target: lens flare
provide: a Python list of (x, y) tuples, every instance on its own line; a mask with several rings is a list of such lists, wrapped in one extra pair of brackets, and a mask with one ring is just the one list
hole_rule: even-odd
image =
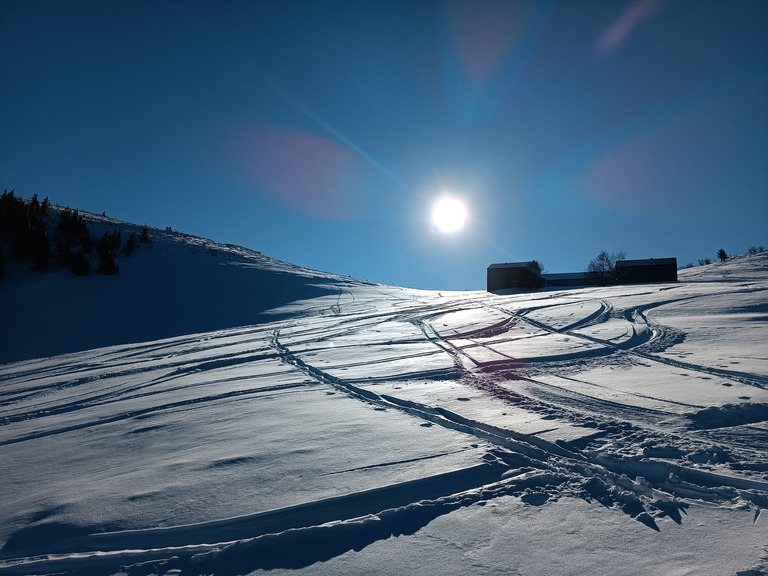
[(432, 222), (437, 231), (448, 234), (454, 233), (460, 230), (464, 225), (468, 217), (467, 209), (464, 203), (459, 199), (451, 196), (447, 196), (439, 199), (435, 204), (432, 213)]

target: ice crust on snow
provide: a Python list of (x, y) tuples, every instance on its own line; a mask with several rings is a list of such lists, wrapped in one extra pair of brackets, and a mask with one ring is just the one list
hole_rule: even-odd
[[(56, 314), (37, 314), (35, 328), (24, 329), (19, 307), (3, 311), (15, 336), (0, 368), (0, 574), (140, 574), (349, 573), (540, 574), (613, 573), (768, 574), (768, 359), (765, 346), (768, 292), (768, 255), (764, 253), (680, 272), (678, 283), (544, 291), (496, 296), (480, 292), (440, 293), (371, 284), (276, 262), (258, 253), (166, 231), (154, 231), (154, 244), (121, 261), (119, 278), (20, 275), (0, 288), (16, 298), (23, 294), (49, 297), (52, 311), (83, 310), (84, 321), (62, 332)], [(130, 229), (130, 225), (95, 217), (97, 226)], [(110, 307), (105, 300), (130, 296), (130, 305)]]

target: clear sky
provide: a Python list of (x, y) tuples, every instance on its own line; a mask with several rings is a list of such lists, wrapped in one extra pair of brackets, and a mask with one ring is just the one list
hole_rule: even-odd
[[(677, 256), (680, 265), (714, 256), (718, 248), (739, 253), (768, 241), (768, 7), (766, 0), (516, 1), (336, 0), (227, 2), (0, 0), (0, 187), (128, 221), (173, 229), (245, 246), (296, 264), (402, 286), (438, 289), (484, 289), (488, 263), (539, 259), (549, 272), (582, 271), (599, 250), (625, 251), (630, 258)], [(432, 205), (446, 194), (466, 205), (466, 220), (456, 231), (443, 232), (431, 221)]]

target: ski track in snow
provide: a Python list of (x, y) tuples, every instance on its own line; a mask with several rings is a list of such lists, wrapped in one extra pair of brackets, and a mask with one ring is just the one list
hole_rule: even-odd
[[(376, 286), (344, 287), (286, 319), (258, 325), (0, 366), (0, 448), (120, 423), (133, 435), (154, 431), (152, 417), (249, 399), (264, 400), (302, 391), (342, 395), (382, 413), (398, 413), (425, 427), (438, 427), (464, 436), (485, 455), (474, 464), (397, 483), (268, 510), (195, 523), (140, 527), (59, 524), (42, 518), (8, 535), (0, 554), (0, 572), (10, 574), (54, 573), (103, 573), (146, 574), (188, 570), (197, 573), (241, 573), (259, 568), (302, 567), (396, 534), (412, 534), (433, 519), (464, 506), (511, 495), (534, 507), (570, 496), (596, 502), (655, 532), (664, 516), (681, 525), (691, 501), (755, 509), (754, 523), (768, 506), (768, 410), (768, 375), (671, 358), (668, 352), (691, 335), (652, 314), (679, 305), (706, 307), (711, 296), (768, 295), (766, 279), (738, 287), (685, 283), (680, 284), (550, 292), (503, 296), (472, 293), (445, 296)], [(642, 378), (670, 377), (696, 381), (697, 390), (723, 394), (721, 402), (667, 394), (663, 387), (642, 385)], [(405, 458), (390, 454), (383, 461), (324, 472), (328, 476), (437, 460), (458, 453), (457, 449)], [(248, 456), (217, 460), (211, 467), (238, 466)], [(741, 385), (739, 400), (726, 396), (733, 385)], [(451, 383), (446, 397), (429, 391)], [(630, 384), (620, 388), (605, 373)], [(535, 430), (517, 428), (524, 419)]]

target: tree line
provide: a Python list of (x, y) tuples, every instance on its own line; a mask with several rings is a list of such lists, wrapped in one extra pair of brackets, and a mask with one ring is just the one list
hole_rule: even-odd
[(5, 190), (0, 198), (0, 279), (5, 277), (5, 253), (7, 245), (12, 260), (18, 263), (28, 262), (32, 271), (40, 273), (48, 272), (51, 267), (67, 267), (75, 276), (87, 276), (92, 271), (92, 255), (95, 250), (96, 272), (105, 275), (116, 275), (120, 271), (115, 259), (118, 253), (129, 257), (139, 242), (149, 244), (148, 227), (144, 227), (139, 238), (132, 232), (123, 245), (121, 231), (106, 231), (98, 241), (94, 241), (85, 218), (78, 210), (72, 210), (68, 207), (54, 211), (47, 196), (41, 203), (36, 194), (28, 201), (15, 195), (15, 190)]

